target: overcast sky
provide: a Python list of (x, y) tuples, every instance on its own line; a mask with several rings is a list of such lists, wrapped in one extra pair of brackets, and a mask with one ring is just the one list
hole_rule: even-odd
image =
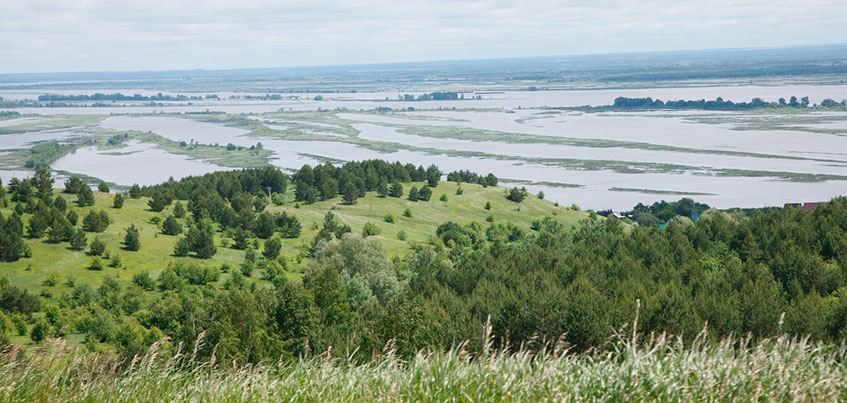
[(660, 50), (779, 46), (847, 42), (847, 0), (698, 0), (584, 0), (503, 0), (315, 0), (299, 1), (277, 0), (184, 1), (172, 0), (0, 0), (0, 73), (125, 70), (212, 69), (314, 65), (581, 54)]

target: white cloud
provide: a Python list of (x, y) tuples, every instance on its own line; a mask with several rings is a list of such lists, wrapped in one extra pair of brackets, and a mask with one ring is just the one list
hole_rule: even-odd
[(464, 58), (500, 57), (655, 50), (791, 45), (842, 41), (840, 33), (847, 20), (847, 5), (843, 1), (811, 0), (803, 2), (777, 0), (711, 1), (659, 0), (581, 1), (421, 0), (412, 2), (379, 0), (331, 0), (291, 1), (283, 0), (199, 1), (0, 0), (0, 72), (262, 67), (293, 65), (359, 63)]

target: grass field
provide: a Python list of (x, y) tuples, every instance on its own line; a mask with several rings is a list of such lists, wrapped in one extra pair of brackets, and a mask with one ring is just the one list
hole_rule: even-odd
[[(456, 195), (457, 184), (449, 182), (441, 182), (428, 202), (411, 202), (404, 198), (380, 198), (370, 193), (351, 206), (341, 204), (340, 198), (297, 207), (291, 185), (282, 206), (269, 206), (271, 212), (285, 211), (298, 217), (303, 229), (299, 239), (283, 239), (282, 255), (287, 264), (289, 278), (298, 279), (309, 265), (305, 253), (326, 213), (332, 210), (340, 221), (351, 226), (354, 233), (360, 233), (365, 224), (372, 221), (382, 232), (373, 238), (381, 240), (389, 256), (404, 256), (418, 243), (428, 242), (439, 224), (450, 220), (462, 223), (479, 222), (484, 224), (489, 215), (497, 222), (511, 222), (528, 229), (533, 220), (549, 215), (567, 225), (573, 225), (587, 215), (531, 196), (518, 205), (505, 198), (506, 188), (462, 184), (463, 195)], [(171, 260), (237, 267), (244, 261), (245, 251), (231, 248), (232, 240), (216, 234), (217, 253), (212, 259), (204, 260), (191, 257), (173, 257), (173, 248), (179, 236), (165, 236), (152, 220), (158, 216), (163, 220), (172, 213), (172, 206), (157, 214), (147, 207), (147, 198), (133, 199), (127, 198), (122, 209), (112, 208), (113, 195), (95, 192), (95, 206), (82, 208), (75, 207), (81, 220), (91, 210), (106, 210), (112, 222), (102, 234), (87, 233), (89, 242), (96, 236), (105, 242), (109, 253), (121, 255), (122, 268), (105, 267), (103, 271), (88, 270), (92, 258), (83, 251), (72, 251), (67, 243), (53, 244), (46, 242), (46, 238), (25, 240), (32, 250), (32, 257), (8, 263), (0, 263), (0, 275), (9, 277), (12, 283), (36, 292), (43, 290), (42, 282), (49, 273), (57, 273), (60, 283), (50, 288), (53, 298), (71, 290), (67, 283), (67, 278), (97, 286), (105, 275), (115, 276), (122, 285), (129, 285), (134, 274), (148, 270), (154, 278)], [(140, 229), (141, 249), (136, 252), (123, 250), (121, 244), (126, 229), (131, 223)], [(412, 186), (422, 187), (424, 183), (404, 184), (405, 196)], [(13, 204), (1, 210), (4, 216), (11, 215)], [(76, 196), (57, 192), (72, 203)], [(385, 221), (386, 214), (394, 217), (394, 224)], [(400, 231), (406, 234), (405, 242), (397, 238)], [(228, 276), (224, 273), (217, 284), (223, 284)], [(439, 201), (442, 194), (447, 195), (448, 201)], [(402, 215), (408, 207), (412, 217)], [(260, 282), (261, 272), (252, 276)], [(490, 211), (484, 208), (487, 202), (491, 203)], [(24, 220), (24, 226), (31, 215), (26, 214)]]

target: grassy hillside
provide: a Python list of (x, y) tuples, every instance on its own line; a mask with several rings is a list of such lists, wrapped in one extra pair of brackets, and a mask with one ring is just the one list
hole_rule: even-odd
[[(506, 188), (462, 184), (463, 195), (456, 195), (457, 184), (448, 182), (441, 182), (428, 202), (410, 202), (405, 197), (412, 186), (422, 187), (423, 183), (404, 184), (404, 198), (380, 198), (370, 192), (355, 205), (342, 205), (340, 198), (297, 207), (291, 185), (283, 205), (268, 207), (271, 212), (285, 211), (298, 217), (304, 229), (299, 239), (283, 239), (282, 255), (288, 266), (287, 277), (297, 279), (308, 266), (308, 259), (303, 252), (308, 248), (327, 211), (333, 211), (340, 221), (351, 226), (354, 233), (361, 233), (363, 226), (370, 221), (382, 230), (375, 238), (381, 240), (389, 256), (404, 256), (418, 243), (426, 242), (433, 236), (438, 225), (450, 220), (462, 223), (479, 222), (484, 224), (489, 215), (497, 222), (510, 222), (528, 229), (533, 220), (550, 215), (570, 227), (586, 215), (531, 196), (519, 204), (505, 199)], [(69, 250), (68, 243), (52, 244), (43, 239), (26, 239), (33, 256), (9, 263), (0, 263), (0, 275), (6, 276), (15, 284), (36, 292), (43, 289), (42, 282), (51, 273), (58, 275), (59, 283), (50, 289), (54, 297), (72, 289), (66, 284), (68, 279), (97, 286), (105, 275), (115, 276), (122, 285), (128, 285), (136, 272), (149, 271), (154, 279), (170, 260), (237, 267), (244, 261), (245, 251), (231, 248), (233, 241), (216, 233), (217, 254), (209, 260), (173, 256), (174, 245), (181, 236), (170, 236), (162, 234), (159, 226), (151, 221), (157, 216), (163, 219), (172, 214), (173, 204), (159, 214), (148, 209), (148, 198), (133, 199), (127, 198), (122, 209), (112, 208), (113, 195), (95, 192), (95, 206), (80, 208), (75, 206), (75, 195), (62, 194), (79, 214), (80, 220), (91, 210), (107, 210), (112, 224), (101, 234), (88, 233), (89, 243), (96, 236), (105, 242), (110, 255), (118, 254), (122, 262), (122, 268), (109, 267), (106, 259), (104, 271), (94, 271), (87, 269), (92, 259), (83, 251)], [(123, 250), (121, 242), (130, 223), (139, 228), (141, 236), (141, 250), (136, 252)], [(8, 208), (0, 209), (5, 216), (11, 214), (14, 205), (10, 203)], [(385, 221), (386, 214), (394, 217), (394, 224)], [(398, 240), (399, 231), (406, 234), (406, 241)], [(25, 228), (31, 215), (27, 214), (23, 216)], [(221, 284), (228, 278), (225, 273), (217, 283)], [(446, 202), (439, 200), (443, 193), (449, 198)], [(412, 217), (402, 215), (406, 209), (410, 210)], [(484, 208), (487, 202), (491, 203), (490, 211)], [(257, 279), (261, 278), (261, 272), (252, 276)], [(261, 251), (262, 241), (256, 242)]]

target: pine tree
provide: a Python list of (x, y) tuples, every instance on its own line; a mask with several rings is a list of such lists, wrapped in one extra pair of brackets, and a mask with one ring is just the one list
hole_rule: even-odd
[(409, 191), (408, 200), (414, 202), (418, 201), (419, 196), (419, 192), (417, 188), (413, 186)]
[(126, 234), (124, 238), (124, 245), (126, 250), (132, 251), (136, 251), (140, 250), (140, 235), (138, 229), (132, 223), (131, 226), (126, 229)]
[(124, 197), (122, 193), (117, 193), (114, 198), (113, 205), (114, 209), (121, 209), (124, 203)]
[(77, 230), (73, 231), (70, 241), (70, 245), (71, 249), (79, 251), (84, 249), (86, 245), (87, 241), (85, 233), (81, 228)]
[(98, 185), (98, 191), (102, 193), (110, 193), (110, 189), (108, 185), (103, 181), (101, 181)]
[(274, 237), (266, 241), (264, 245), (263, 256), (268, 259), (272, 260), (278, 258), (281, 247), (281, 243), (280, 240)]
[(93, 191), (86, 185), (84, 185), (77, 195), (78, 197), (77, 204), (81, 207), (89, 206), (93, 206), (95, 202), (94, 197)]
[(177, 201), (174, 203), (173, 214), (176, 218), (184, 218), (186, 211), (183, 205), (180, 201)]
[(354, 184), (348, 181), (345, 185), (344, 189), (343, 200), (344, 204), (351, 205), (356, 204), (356, 200), (358, 196), (358, 190)]
[(390, 187), (389, 196), (397, 198), (402, 197), (403, 193), (403, 186), (398, 181), (394, 181)]
[(163, 234), (172, 236), (179, 235), (182, 231), (182, 226), (175, 217), (172, 215), (166, 218), (162, 225), (162, 230)]
[(276, 228), (276, 224), (271, 214), (267, 212), (262, 212), (257, 218), (254, 229), (256, 236), (262, 239), (266, 239), (270, 238), (273, 234)]

